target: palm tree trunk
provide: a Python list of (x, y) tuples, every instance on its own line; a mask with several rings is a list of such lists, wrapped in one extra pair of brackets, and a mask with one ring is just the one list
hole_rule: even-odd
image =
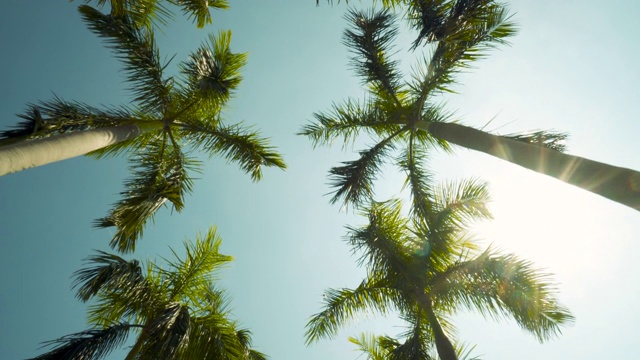
[(163, 126), (162, 121), (157, 124), (150, 124), (146, 126), (141, 126), (134, 124), (130, 124), (113, 127), (107, 127), (64, 134), (38, 139), (22, 141), (17, 143), (0, 147), (0, 176), (38, 166), (79, 156), (101, 148), (134, 138), (143, 133)]
[(504, 137), (487, 133), (476, 129), (458, 124), (452, 123), (418, 122), (417, 127), (428, 132), (435, 137), (466, 148), (480, 151), (540, 173), (553, 177), (632, 208), (640, 212), (640, 172), (626, 168), (618, 167), (576, 156), (565, 154), (561, 152), (533, 144), (529, 144)]
[(135, 343), (132, 347), (130, 351), (128, 353), (125, 359), (126, 360), (134, 360), (145, 343), (149, 336), (148, 332), (145, 325), (145, 327), (143, 327)]
[(458, 360), (458, 356), (456, 350), (444, 331), (432, 308), (432, 302), (429, 296), (425, 295), (422, 291), (418, 290), (417, 293), (417, 300), (420, 306), (427, 316), (429, 324), (433, 331), (436, 345), (436, 349), (440, 360)]

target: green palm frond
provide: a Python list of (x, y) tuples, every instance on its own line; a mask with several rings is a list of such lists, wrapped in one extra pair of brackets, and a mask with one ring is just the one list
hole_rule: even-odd
[(535, 131), (523, 133), (518, 133), (503, 135), (501, 136), (514, 140), (536, 145), (561, 152), (566, 152), (566, 144), (565, 142), (569, 137), (568, 133), (563, 132), (549, 131), (542, 130), (540, 131)]
[(340, 289), (338, 290), (330, 289), (324, 293), (324, 310), (314, 315), (307, 323), (305, 335), (307, 345), (317, 341), (322, 338), (329, 338), (333, 337), (339, 328), (355, 318), (356, 314), (368, 311), (376, 311), (382, 314), (385, 314), (395, 307), (394, 303), (400, 302), (397, 292), (383, 284), (378, 284), (374, 281), (367, 279), (360, 284), (356, 289)]
[[(432, 36), (437, 38), (438, 43), (430, 58), (425, 58), (422, 65), (416, 69), (411, 86), (413, 96), (418, 99), (417, 103), (422, 104), (433, 90), (452, 92), (450, 85), (455, 82), (453, 75), (458, 72), (467, 69), (475, 61), (484, 57), (487, 51), (498, 45), (506, 44), (506, 38), (515, 34), (516, 30), (515, 24), (509, 21), (509, 16), (506, 7), (488, 1), (491, 5), (481, 6), (470, 14), (459, 17), (440, 20), (445, 25), (435, 27), (442, 30), (435, 30)], [(414, 43), (414, 47), (430, 36), (421, 33), (420, 37)], [(449, 7), (449, 3), (442, 6)], [(468, 1), (464, 3), (474, 3)]]
[(357, 206), (373, 198), (373, 184), (380, 169), (384, 157), (387, 153), (395, 148), (394, 142), (397, 136), (404, 132), (404, 127), (381, 141), (369, 149), (364, 151), (360, 151), (360, 156), (359, 160), (342, 162), (343, 166), (337, 167), (333, 167), (330, 171), (330, 179), (332, 187), (336, 188), (334, 196), (330, 199), (331, 203), (335, 203), (339, 201), (343, 202), (345, 206), (352, 205)]
[(403, 247), (409, 236), (407, 229), (408, 221), (401, 214), (401, 203), (396, 200), (382, 202), (375, 202), (365, 211), (369, 221), (367, 226), (358, 228), (352, 227), (347, 227), (349, 232), (346, 239), (354, 251), (361, 254), (358, 260), (358, 265), (367, 267), (369, 273), (387, 273), (392, 272), (396, 274), (406, 273), (410, 256)]
[(367, 132), (371, 135), (382, 137), (388, 136), (402, 128), (400, 124), (389, 121), (390, 114), (384, 111), (371, 102), (365, 102), (362, 104), (356, 101), (350, 100), (340, 105), (334, 104), (332, 112), (326, 113), (314, 113), (313, 115), (317, 122), (306, 124), (298, 134), (299, 135), (307, 136), (312, 142), (314, 146), (321, 145), (329, 145), (340, 137), (345, 147), (349, 144), (354, 142), (356, 137), (363, 131)]
[[(398, 344), (396, 340), (389, 338), (389, 341), (385, 342), (384, 337), (364, 333), (357, 337), (349, 337), (349, 341), (357, 346), (360, 351), (367, 356), (367, 360), (385, 360), (390, 359), (389, 354)], [(382, 344), (388, 345), (386, 347)]]
[[(82, 269), (74, 273), (75, 280), (72, 287), (78, 287), (78, 289), (76, 297), (82, 301), (85, 302), (97, 294), (102, 290), (107, 291), (120, 288), (128, 291), (132, 291), (140, 288), (140, 285), (144, 280), (141, 267), (137, 260), (127, 261), (119, 256), (107, 253), (99, 250), (98, 254), (88, 258), (88, 262), (97, 266)], [(134, 296), (141, 296), (137, 292)]]
[(258, 132), (240, 125), (225, 126), (208, 122), (190, 122), (183, 123), (182, 136), (194, 147), (202, 150), (210, 156), (219, 155), (225, 157), (228, 161), (237, 163), (243, 171), (251, 175), (252, 180), (257, 181), (262, 179), (262, 166), (273, 166), (284, 170), (286, 166), (281, 156), (268, 143), (268, 139), (260, 137)]
[(212, 20), (209, 8), (221, 9), (227, 9), (229, 6), (227, 0), (168, 0), (172, 3), (181, 7), (184, 14), (186, 15), (196, 23), (198, 28), (202, 28), (207, 24), (211, 24)]
[(171, 82), (163, 79), (163, 72), (165, 65), (160, 64), (159, 55), (152, 32), (146, 29), (137, 27), (128, 17), (106, 15), (86, 5), (81, 5), (79, 10), (89, 29), (101, 37), (106, 38), (110, 48), (112, 48), (118, 58), (124, 62), (124, 69), (127, 76), (127, 81), (133, 85), (129, 88), (135, 96), (134, 101), (140, 104), (141, 108), (148, 112), (163, 113), (166, 109), (172, 87)]
[(127, 190), (121, 193), (123, 199), (117, 202), (106, 218), (96, 220), (95, 227), (116, 227), (116, 234), (109, 244), (122, 252), (130, 252), (135, 250), (135, 244), (142, 234), (144, 226), (149, 219), (153, 219), (154, 214), (167, 200), (171, 202), (174, 208), (179, 212), (183, 207), (183, 198), (185, 194), (190, 192), (192, 187), (192, 181), (188, 174), (188, 169), (198, 163), (185, 157), (179, 149), (165, 141), (157, 141), (148, 147), (145, 152), (132, 160), (133, 177), (125, 183)]
[(213, 271), (217, 270), (226, 263), (232, 261), (232, 257), (218, 253), (221, 243), (221, 239), (217, 233), (215, 228), (211, 228), (204, 236), (197, 234), (195, 244), (188, 242), (184, 242), (186, 253), (183, 260), (172, 250), (177, 259), (168, 263), (170, 268), (163, 271), (170, 284), (171, 292), (168, 298), (176, 301), (187, 299), (192, 303), (197, 303), (199, 297), (203, 294), (211, 294), (210, 289), (212, 282)]
[(460, 230), (464, 230), (475, 221), (489, 219), (493, 218), (487, 207), (490, 199), (487, 183), (481, 181), (477, 179), (467, 179), (457, 182), (450, 182), (437, 186), (434, 190), (434, 199), (437, 223), (433, 225), (437, 227), (445, 223), (451, 224)]
[(413, 215), (419, 218), (426, 218), (431, 211), (433, 206), (430, 195), (432, 191), (431, 181), (432, 175), (424, 168), (422, 164), (426, 163), (427, 153), (422, 147), (414, 146), (414, 133), (412, 133), (409, 142), (409, 149), (403, 152), (398, 158), (396, 162), (400, 169), (404, 171), (407, 176), (403, 188), (408, 187), (411, 195), (412, 205), (410, 210)]
[(434, 291), (437, 291), (440, 301), (450, 303), (458, 303), (470, 309), (478, 310), (481, 314), (497, 319), (508, 317), (514, 318), (519, 325), (533, 334), (542, 342), (560, 333), (560, 326), (573, 321), (573, 317), (569, 311), (558, 303), (555, 297), (556, 290), (553, 284), (549, 282), (549, 275), (539, 272), (530, 262), (522, 260), (513, 255), (502, 255), (493, 253), (490, 249), (473, 260), (462, 262), (453, 266), (435, 279)]
[(170, 303), (166, 308), (162, 310), (156, 318), (152, 319), (150, 323), (145, 327), (144, 331), (148, 333), (146, 340), (140, 351), (139, 357), (141, 360), (164, 359), (170, 360), (175, 359), (180, 359), (182, 353), (188, 347), (190, 328), (190, 315), (187, 307), (179, 303)]
[(373, 12), (375, 11), (365, 12), (350, 9), (346, 16), (346, 20), (351, 24), (351, 28), (346, 30), (343, 37), (345, 45), (356, 55), (351, 59), (351, 63), (356, 72), (363, 80), (365, 84), (369, 84), (371, 92), (379, 99), (385, 99), (393, 105), (401, 105), (402, 99), (401, 81), (402, 75), (398, 71), (398, 63), (389, 59), (391, 50), (391, 44), (397, 36), (398, 30), (394, 23), (396, 19), (389, 11)]
[(123, 345), (127, 338), (132, 325), (122, 323), (102, 329), (94, 329), (68, 335), (58, 339), (44, 343), (44, 347), (51, 347), (56, 346), (52, 350), (29, 360), (69, 360), (88, 359), (97, 360), (105, 357), (115, 349)]
[(192, 97), (205, 103), (207, 111), (221, 108), (230, 98), (239, 85), (242, 79), (240, 71), (246, 63), (247, 54), (243, 53), (234, 53), (230, 51), (231, 31), (222, 31), (217, 36), (209, 35), (208, 42), (202, 44), (198, 50), (190, 55), (189, 60), (182, 63), (180, 69), (186, 79), (187, 87), (186, 92)]
[[(112, 4), (112, 10), (111, 14), (115, 16), (129, 16), (137, 27), (147, 28), (150, 29), (154, 26), (166, 26), (173, 17), (173, 15), (169, 8), (164, 5), (161, 0), (127, 0), (126, 6), (121, 6), (118, 12), (114, 13)], [(114, 0), (111, 1), (113, 5)]]

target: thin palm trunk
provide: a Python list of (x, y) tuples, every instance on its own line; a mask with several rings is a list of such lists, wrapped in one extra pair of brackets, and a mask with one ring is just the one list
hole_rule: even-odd
[(130, 350), (127, 355), (125, 359), (126, 360), (134, 360), (142, 348), (147, 339), (148, 339), (149, 335), (147, 330), (146, 327), (143, 327), (135, 343)]
[(494, 135), (469, 127), (453, 123), (419, 122), (415, 126), (428, 132), (435, 137), (466, 148), (480, 151), (540, 173), (550, 176), (640, 211), (640, 172), (595, 161), (580, 157), (567, 154), (540, 146), (510, 139), (502, 136)]
[(421, 308), (426, 314), (429, 322), (429, 324), (433, 331), (436, 348), (440, 360), (458, 360), (457, 353), (453, 345), (447, 336), (442, 327), (433, 310), (432, 302), (429, 296), (425, 295), (422, 291), (418, 290), (416, 296)]
[(143, 133), (164, 126), (161, 121), (156, 124), (150, 124), (143, 126), (132, 124), (94, 129), (64, 134), (38, 139), (23, 141), (13, 144), (0, 147), (0, 176), (51, 163), (79, 156), (123, 141), (132, 139)]

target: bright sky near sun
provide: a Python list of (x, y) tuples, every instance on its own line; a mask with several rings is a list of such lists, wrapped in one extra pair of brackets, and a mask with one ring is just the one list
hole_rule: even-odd
[[(394, 336), (403, 332), (401, 320), (359, 321), (333, 338), (305, 348), (303, 334), (307, 319), (320, 310), (324, 289), (356, 286), (365, 274), (342, 239), (345, 225), (363, 225), (364, 219), (329, 204), (327, 170), (358, 155), (350, 149), (316, 148), (295, 133), (318, 111), (328, 110), (332, 103), (365, 95), (348, 65), (348, 53), (341, 42), (346, 4), (315, 6), (315, 0), (231, 2), (231, 10), (213, 13), (214, 24), (201, 30), (180, 16), (156, 35), (163, 60), (175, 56), (168, 73), (211, 33), (231, 28), (233, 51), (250, 53), (242, 84), (225, 116), (232, 123), (254, 124), (286, 156), (288, 171), (266, 169), (262, 182), (254, 183), (235, 166), (218, 159), (208, 159), (182, 214), (163, 209), (148, 227), (133, 257), (140, 259), (170, 257), (170, 246), (180, 251), (183, 240), (216, 225), (223, 240), (222, 252), (236, 258), (218, 277), (232, 300), (234, 318), (253, 332), (254, 347), (276, 359), (354, 359), (361, 355), (346, 339), (363, 331)], [(477, 177), (488, 181), (492, 190), (494, 221), (478, 224), (476, 234), (483, 244), (524, 257), (555, 276), (562, 303), (571, 309), (577, 319), (561, 336), (542, 345), (510, 320), (498, 322), (465, 312), (452, 318), (459, 339), (475, 346), (474, 354), (492, 360), (583, 359), (629, 359), (639, 354), (640, 252), (640, 213), (557, 181), (482, 154), (459, 149), (452, 155), (437, 153), (428, 166), (440, 181)], [(639, 170), (640, 30), (640, 3), (628, 0), (598, 1), (508, 1), (521, 32), (510, 40), (512, 45), (493, 52), (468, 73), (459, 76), (458, 94), (442, 98), (464, 123), (503, 134), (526, 130), (551, 129), (570, 132), (569, 153)], [(85, 306), (74, 298), (70, 276), (95, 249), (107, 250), (111, 231), (93, 229), (91, 220), (104, 216), (120, 192), (128, 171), (125, 159), (98, 160), (79, 158), (0, 177), (0, 359), (23, 359), (41, 354), (40, 343), (86, 329)], [(130, 98), (118, 63), (100, 39), (86, 29), (75, 8), (82, 2), (5, 0), (0, 5), (0, 129), (14, 124), (28, 103), (59, 97), (98, 106), (127, 104)], [(399, 193), (403, 179), (391, 168), (378, 181), (379, 199)], [(407, 51), (413, 34), (400, 36), (398, 58), (408, 70), (417, 56)], [(349, 5), (364, 9), (368, 3), (353, 1)], [(111, 354), (108, 359), (122, 359), (122, 351)], [(370, 143), (364, 137), (354, 150)]]

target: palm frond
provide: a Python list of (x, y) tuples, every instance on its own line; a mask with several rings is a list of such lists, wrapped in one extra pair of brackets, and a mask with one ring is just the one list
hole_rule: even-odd
[(312, 142), (314, 146), (321, 145), (331, 145), (337, 138), (342, 138), (343, 146), (345, 147), (354, 142), (358, 135), (363, 131), (379, 137), (388, 136), (397, 131), (403, 126), (399, 124), (399, 116), (395, 117), (385, 111), (372, 102), (365, 102), (362, 104), (356, 101), (350, 100), (340, 105), (334, 104), (332, 112), (324, 113), (321, 112), (313, 114), (315, 121), (304, 126), (298, 135), (307, 136)]
[(365, 12), (351, 9), (346, 15), (346, 19), (352, 26), (344, 32), (343, 39), (344, 43), (355, 56), (350, 60), (355, 71), (363, 80), (365, 84), (369, 84), (372, 92), (379, 98), (387, 99), (395, 105), (401, 105), (401, 75), (398, 70), (398, 63), (389, 59), (391, 55), (391, 44), (397, 36), (398, 29), (395, 25), (395, 17), (388, 10)]
[(82, 269), (74, 273), (75, 281), (74, 279), (73, 288), (78, 287), (76, 297), (82, 301), (85, 302), (97, 294), (102, 290), (125, 289), (130, 292), (139, 289), (142, 282), (145, 282), (139, 262), (136, 260), (127, 261), (119, 256), (107, 253), (99, 250), (98, 254), (88, 258), (88, 262), (97, 266)]
[(464, 230), (475, 221), (485, 219), (491, 219), (492, 216), (487, 207), (490, 198), (487, 184), (477, 179), (467, 179), (457, 182), (450, 182), (442, 184), (436, 187), (433, 192), (437, 223), (431, 226), (438, 227), (445, 223), (454, 225), (457, 229)]
[(569, 134), (564, 132), (547, 131), (541, 130), (543, 131), (535, 131), (523, 133), (518, 133), (503, 135), (501, 136), (514, 140), (536, 145), (561, 152), (566, 152), (566, 145), (565, 141), (569, 138)]
[(198, 28), (202, 28), (207, 24), (211, 24), (212, 20), (209, 8), (222, 9), (227, 9), (229, 6), (227, 0), (211, 0), (213, 1), (205, 0), (170, 0), (170, 2), (181, 7), (184, 14), (186, 15), (196, 23)]
[[(397, 340), (388, 338), (390, 341), (384, 343), (384, 337), (381, 337), (364, 333), (357, 337), (349, 337), (349, 341), (357, 346), (360, 351), (367, 356), (367, 360), (385, 360), (390, 359), (389, 355), (390, 351), (398, 345)], [(383, 343), (392, 346), (382, 346)]]
[(61, 338), (44, 343), (44, 347), (55, 347), (50, 351), (29, 360), (79, 360), (88, 359), (97, 360), (105, 357), (115, 349), (123, 345), (127, 338), (132, 325), (122, 323), (102, 329), (94, 329), (68, 335)]
[(116, 227), (116, 234), (109, 244), (123, 253), (135, 250), (135, 245), (142, 233), (146, 222), (153, 217), (156, 211), (168, 200), (172, 203), (174, 208), (178, 211), (182, 210), (184, 194), (191, 191), (192, 181), (187, 172), (197, 163), (185, 157), (180, 150), (165, 141), (154, 142), (145, 152), (132, 160), (133, 177), (125, 183), (127, 190), (121, 193), (123, 199), (117, 202), (106, 218), (96, 220), (95, 227)]
[(221, 155), (231, 162), (237, 163), (243, 171), (250, 174), (253, 181), (262, 179), (262, 166), (274, 166), (284, 170), (286, 166), (281, 156), (273, 147), (268, 144), (268, 139), (260, 137), (258, 132), (239, 125), (224, 126), (201, 121), (184, 123), (181, 134), (194, 147), (202, 150), (211, 156)]
[(360, 156), (359, 160), (342, 162), (343, 166), (338, 167), (334, 167), (330, 170), (329, 175), (332, 187), (336, 188), (335, 193), (330, 202), (335, 203), (341, 200), (345, 206), (352, 205), (357, 206), (373, 198), (373, 184), (382, 164), (384, 156), (391, 150), (395, 148), (394, 141), (405, 129), (401, 128), (369, 149), (359, 152)]
[(170, 303), (163, 311), (146, 326), (144, 331), (148, 332), (148, 336), (142, 348), (138, 357), (142, 360), (163, 359), (171, 360), (176, 359), (180, 359), (182, 353), (188, 347), (190, 331), (190, 317), (188, 308), (179, 303)]
[(181, 63), (180, 70), (186, 78), (187, 86), (186, 92), (191, 93), (191, 97), (203, 103), (208, 112), (220, 108), (227, 102), (239, 85), (242, 79), (240, 70), (246, 63), (247, 54), (243, 53), (234, 53), (230, 51), (231, 35), (230, 31), (219, 32), (218, 36), (210, 35), (207, 43), (203, 43), (198, 50), (190, 55), (189, 60)]
[(132, 20), (126, 16), (120, 16), (106, 15), (87, 5), (81, 5), (79, 10), (84, 20), (88, 25), (89, 29), (101, 37), (106, 38), (110, 48), (114, 51), (117, 57), (125, 63), (124, 69), (127, 75), (127, 80), (133, 85), (129, 88), (135, 96), (134, 100), (147, 112), (163, 113), (166, 109), (172, 86), (170, 81), (164, 80), (162, 74), (166, 65), (161, 65), (153, 34), (149, 29), (136, 27)]
[(398, 300), (398, 295), (396, 291), (387, 287), (386, 284), (379, 284), (366, 278), (356, 289), (340, 289), (338, 290), (330, 289), (323, 294), (325, 304), (324, 310), (314, 315), (308, 322), (306, 326), (305, 336), (307, 345), (317, 341), (323, 338), (330, 338), (334, 336), (339, 328), (351, 320), (355, 318), (356, 314), (368, 311), (376, 311), (384, 315), (394, 307), (394, 300)]
[(215, 228), (210, 228), (204, 236), (197, 234), (195, 244), (185, 241), (184, 244), (186, 251), (184, 258), (178, 257), (175, 251), (176, 260), (168, 262), (171, 269), (163, 271), (170, 284), (171, 292), (168, 298), (174, 301), (179, 301), (183, 299), (187, 299), (194, 304), (198, 302), (198, 297), (203, 294), (207, 294), (212, 283), (212, 272), (218, 269), (226, 263), (232, 261), (232, 257), (218, 253), (221, 243), (221, 239), (217, 233)]
[(470, 309), (478, 310), (481, 314), (497, 319), (508, 316), (513, 317), (520, 326), (532, 333), (542, 342), (560, 333), (560, 326), (573, 322), (573, 317), (569, 311), (558, 303), (554, 286), (549, 281), (549, 275), (545, 274), (534, 268), (530, 262), (522, 260), (513, 255), (500, 255), (488, 250), (475, 259), (454, 265), (435, 279), (434, 291), (437, 291), (441, 301), (449, 303), (457, 302)]
[[(417, 102), (421, 106), (433, 90), (452, 92), (450, 86), (454, 81), (454, 74), (470, 67), (473, 62), (484, 57), (487, 50), (491, 49), (497, 45), (506, 44), (506, 38), (515, 34), (516, 30), (514, 23), (510, 22), (510, 18), (505, 7), (488, 0), (479, 1), (464, 1), (464, 3), (478, 3), (472, 6), (474, 10), (469, 13), (458, 16), (452, 13), (437, 21), (444, 25), (436, 25), (433, 35), (438, 42), (430, 58), (423, 60), (423, 65), (416, 69), (412, 86), (411, 84), (412, 93)], [(414, 48), (425, 38), (426, 34), (421, 34), (414, 44)], [(489, 3), (483, 7), (482, 2)], [(445, 9), (450, 5), (444, 4)]]
[(425, 150), (421, 147), (415, 146), (414, 141), (415, 133), (412, 133), (409, 142), (409, 148), (401, 154), (396, 162), (400, 169), (404, 171), (407, 176), (403, 188), (408, 187), (411, 195), (412, 205), (410, 210), (412, 215), (419, 218), (426, 218), (430, 213), (432, 208), (431, 199), (432, 188), (431, 181), (432, 175), (421, 165), (426, 162), (427, 154)]
[(401, 203), (395, 199), (387, 202), (373, 203), (365, 210), (369, 221), (367, 226), (358, 228), (352, 227), (347, 227), (349, 232), (346, 239), (355, 253), (360, 253), (358, 264), (367, 267), (369, 273), (396, 274), (407, 274), (410, 258), (404, 245), (410, 234), (407, 230), (408, 221), (401, 214)]
[(192, 318), (191, 331), (189, 345), (184, 354), (184, 359), (201, 359), (206, 360), (229, 359), (244, 359), (248, 360), (255, 359), (267, 359), (265, 355), (251, 348), (251, 344), (250, 331), (243, 329), (237, 329), (236, 323), (231, 321), (223, 314), (213, 312), (206, 316), (197, 318)]

